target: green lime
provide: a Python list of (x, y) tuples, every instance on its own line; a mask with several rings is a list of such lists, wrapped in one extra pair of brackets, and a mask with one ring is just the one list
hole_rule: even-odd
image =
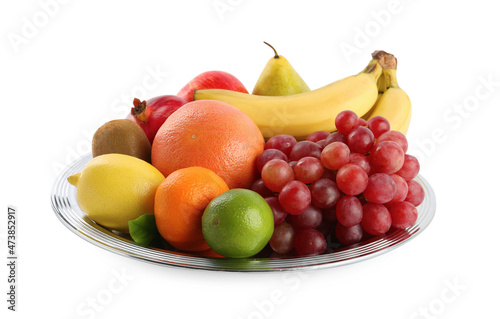
[(212, 250), (221, 255), (231, 258), (244, 258), (253, 256), (262, 250), (270, 240), (274, 230), (274, 217), (271, 209), (263, 197), (253, 191), (245, 189), (232, 189), (223, 193), (211, 201), (206, 208), (202, 217), (202, 230), (204, 238)]

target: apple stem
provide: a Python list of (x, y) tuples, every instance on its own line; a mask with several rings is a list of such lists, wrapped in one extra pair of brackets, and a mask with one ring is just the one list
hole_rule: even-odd
[(275, 54), (274, 58), (277, 58), (275, 59), (279, 58), (279, 56), (275, 48), (268, 43), (264, 41), (263, 41), (265, 44), (272, 48)]
[(141, 121), (146, 124), (147, 119), (146, 112), (145, 112), (147, 108), (147, 104), (145, 100), (141, 101), (137, 98), (134, 98), (133, 103), (134, 107), (131, 110), (131, 114), (136, 117)]

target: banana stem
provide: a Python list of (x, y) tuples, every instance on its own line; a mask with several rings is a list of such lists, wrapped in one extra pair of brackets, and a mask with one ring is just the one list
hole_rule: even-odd
[(383, 71), (383, 75), (385, 79), (385, 82), (386, 88), (399, 88), (396, 75), (396, 69), (386, 69), (384, 70)]
[(372, 76), (376, 81), (381, 75), (383, 70), (381, 65), (380, 65), (376, 59), (372, 59), (369, 63), (365, 68), (364, 70), (359, 73), (366, 73)]
[(379, 78), (377, 82), (378, 92), (380, 93), (384, 93), (387, 89), (387, 82), (386, 77), (383, 71), (382, 74)]
[(395, 56), (394, 55), (381, 50), (377, 50), (372, 53), (372, 58), (377, 60), (383, 68), (384, 69), (397, 69), (397, 60)]
[(372, 53), (372, 58), (378, 61), (378, 63), (382, 66), (383, 70), (382, 74), (379, 78), (377, 82), (378, 89), (379, 93), (383, 93), (390, 87), (398, 87), (396, 78), (397, 60), (394, 55), (381, 50), (377, 50)]
[(379, 93), (383, 93), (388, 90), (386, 89), (393, 88), (399, 88), (396, 75), (396, 69), (383, 69), (382, 74), (379, 78), (377, 82), (378, 89)]

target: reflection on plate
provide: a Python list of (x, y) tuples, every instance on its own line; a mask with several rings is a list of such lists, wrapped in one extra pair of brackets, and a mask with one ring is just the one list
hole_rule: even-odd
[(404, 230), (395, 230), (382, 237), (378, 237), (347, 247), (337, 248), (331, 247), (324, 254), (313, 256), (300, 257), (272, 258), (264, 255), (259, 258), (241, 259), (235, 259), (197, 256), (193, 254), (164, 249), (159, 249), (142, 247), (132, 242), (129, 238), (110, 231), (98, 225), (88, 218), (84, 212), (80, 210), (76, 198), (76, 188), (67, 182), (67, 177), (82, 170), (91, 158), (90, 154), (79, 159), (60, 174), (55, 182), (51, 196), (52, 206), (56, 214), (63, 224), (80, 237), (100, 247), (115, 253), (132, 258), (167, 266), (210, 270), (241, 271), (253, 272), (262, 271), (275, 271), (325, 268), (346, 265), (365, 260), (385, 253), (402, 245), (420, 234), (430, 223), (435, 213), (436, 205), (435, 194), (426, 180), (419, 175), (416, 179), (423, 187), (425, 192), (425, 198), (423, 202), (418, 208), (418, 219), (414, 225)]

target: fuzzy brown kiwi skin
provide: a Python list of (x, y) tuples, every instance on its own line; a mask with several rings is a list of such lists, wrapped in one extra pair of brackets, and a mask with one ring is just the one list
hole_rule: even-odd
[(92, 140), (92, 153), (93, 157), (106, 154), (115, 153), (123, 154), (133, 156), (143, 160), (151, 164), (151, 144), (141, 127), (136, 123), (128, 119), (119, 119), (107, 122), (97, 129)]

